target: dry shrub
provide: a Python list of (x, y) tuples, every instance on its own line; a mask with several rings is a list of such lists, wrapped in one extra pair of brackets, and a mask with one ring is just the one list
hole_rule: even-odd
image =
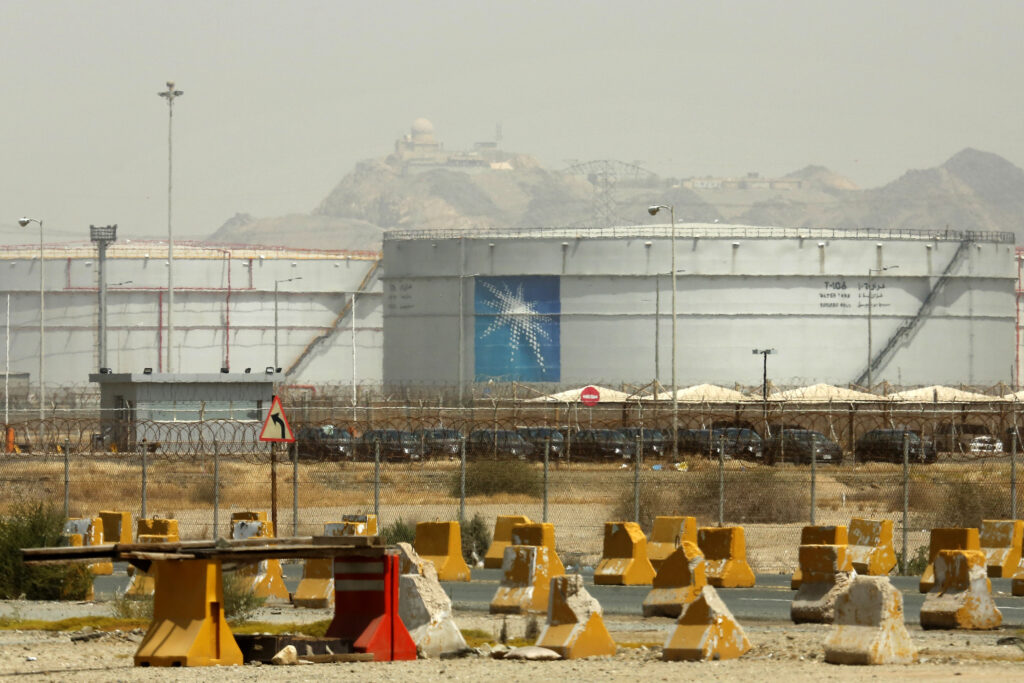
[[(525, 462), (514, 460), (499, 461), (495, 460), (480, 460), (467, 463), (465, 477), (465, 496), (492, 496), (498, 494), (520, 494), (536, 498), (543, 496), (543, 476), (541, 471)], [(450, 477), (450, 489), (452, 497), (459, 498), (461, 490), (461, 475), (457, 469)]]
[[(639, 493), (640, 504), (639, 509), (639, 524), (645, 529), (651, 529), (655, 517), (660, 516), (684, 514), (693, 514), (679, 511), (680, 493), (677, 487), (663, 484), (645, 483), (640, 484)], [(635, 508), (633, 484), (623, 487), (617, 501), (614, 513), (616, 521), (634, 521)]]
[(910, 505), (911, 509), (930, 517), (931, 527), (968, 527), (979, 528), (983, 519), (1005, 519), (1009, 517), (1010, 509), (1009, 493), (1005, 484), (964, 479), (956, 481), (936, 482), (912, 482), (910, 489)]

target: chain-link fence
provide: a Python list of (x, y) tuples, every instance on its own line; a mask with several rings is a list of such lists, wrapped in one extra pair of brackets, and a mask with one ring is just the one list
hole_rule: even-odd
[(934, 404), (829, 404), (822, 406), (751, 403), (679, 405), (677, 439), (672, 439), (672, 407), (664, 402), (593, 407), (498, 401), (465, 409), (418, 405), (295, 409), (289, 416), (299, 442), (275, 447), (259, 441), (260, 421), (134, 424), (132, 433), (151, 435), (116, 453), (104, 439), (100, 418), (11, 421), (7, 451), (0, 461), (0, 506), (23, 497), (61, 502), (72, 517), (110, 509), (177, 518), (184, 538), (226, 536), (232, 511), (258, 509), (274, 514), (279, 535), (315, 535), (347, 513), (377, 513), (381, 530), (394, 523), (481, 517), (491, 529), (498, 514), (520, 514), (555, 523), (558, 549), (568, 563), (596, 563), (606, 520), (637, 520), (649, 531), (654, 515), (696, 515), (701, 525), (744, 525), (751, 564), (760, 572), (790, 571), (796, 564), (800, 530), (804, 524), (849, 524), (852, 517), (893, 520), (897, 550), (909, 549), (911, 558), (927, 541), (930, 527), (977, 525), (983, 519), (1016, 517), (1020, 509), (1016, 467), (1018, 403), (1000, 402), (970, 406)]

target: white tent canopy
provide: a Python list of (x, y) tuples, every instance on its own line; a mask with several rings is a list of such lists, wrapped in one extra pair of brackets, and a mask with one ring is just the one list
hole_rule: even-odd
[(872, 394), (822, 383), (773, 393), (768, 395), (768, 400), (777, 401), (808, 402), (821, 402), (878, 401), (887, 400), (887, 397), (882, 397)]
[[(551, 402), (574, 403), (581, 402), (581, 393), (585, 387), (571, 389), (560, 392), (531, 399), (527, 402)], [(599, 393), (599, 403), (622, 403), (636, 400), (639, 397), (620, 391), (605, 387), (594, 385)]]
[(1005, 399), (998, 397), (975, 393), (939, 385), (926, 387), (890, 394), (889, 398), (902, 401), (959, 403), (978, 402), (997, 402)]
[[(677, 402), (686, 402), (729, 403), (752, 400), (751, 398), (738, 391), (715, 385), (705, 383), (677, 390)], [(672, 391), (658, 393), (654, 398), (658, 400), (672, 400)]]

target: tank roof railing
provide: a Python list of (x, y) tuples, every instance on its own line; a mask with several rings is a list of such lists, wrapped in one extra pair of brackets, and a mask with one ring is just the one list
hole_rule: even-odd
[[(892, 228), (796, 228), (708, 223), (677, 223), (675, 231), (677, 239), (709, 238), (812, 239), (886, 239), (932, 241), (1015, 243), (1014, 232), (955, 230), (923, 230)], [(611, 239), (657, 237), (671, 238), (672, 228), (669, 224), (606, 227), (594, 227), (463, 229), (440, 228), (387, 230), (383, 233), (384, 240), (412, 240), (468, 238), (475, 239), (517, 239), (521, 238), (576, 239)]]

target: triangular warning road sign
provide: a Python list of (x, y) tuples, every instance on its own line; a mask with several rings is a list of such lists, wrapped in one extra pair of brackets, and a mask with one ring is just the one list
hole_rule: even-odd
[(258, 440), (269, 442), (279, 442), (292, 443), (296, 440), (286, 417), (279, 397), (274, 395), (272, 405), (265, 421)]

